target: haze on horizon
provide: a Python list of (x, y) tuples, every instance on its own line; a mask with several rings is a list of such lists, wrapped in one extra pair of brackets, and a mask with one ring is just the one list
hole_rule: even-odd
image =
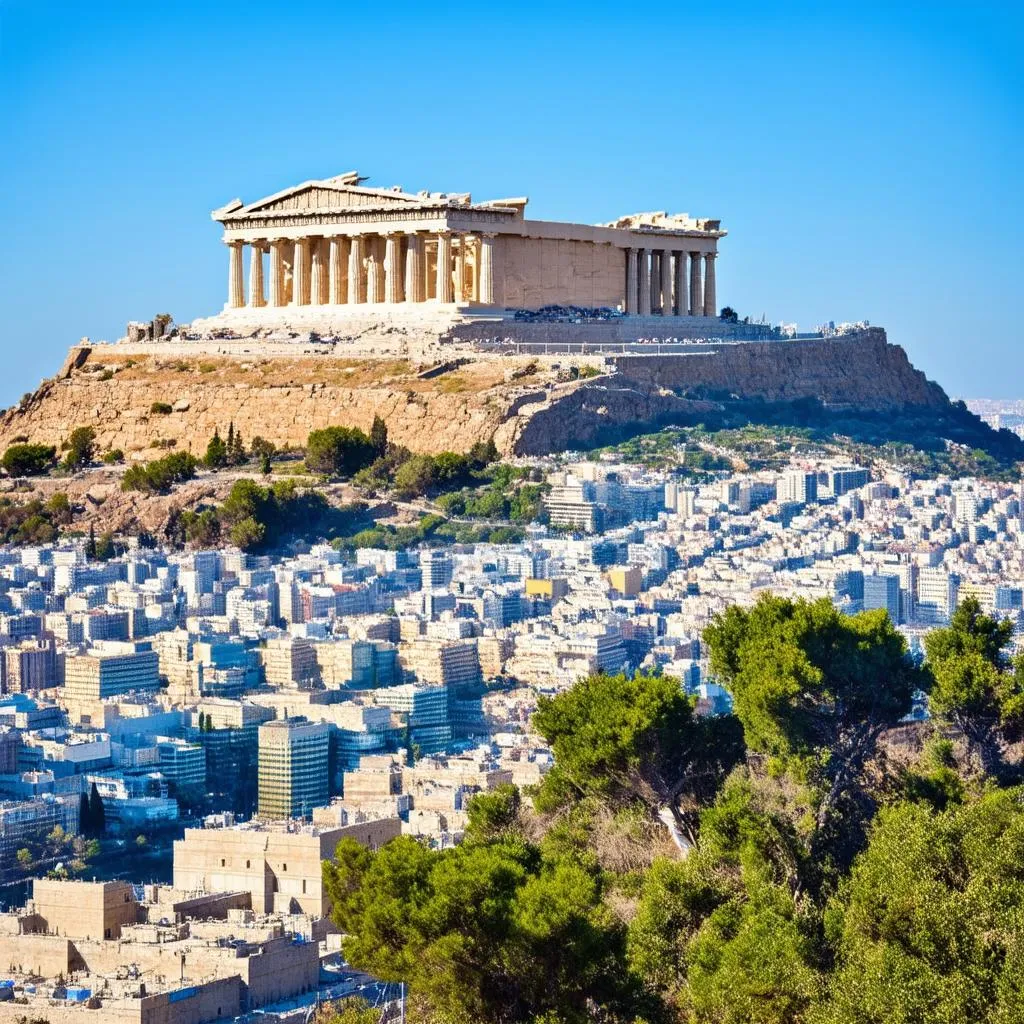
[(720, 218), (729, 234), (720, 247), (718, 299), (744, 315), (797, 322), (806, 330), (827, 319), (880, 323), (917, 365), (955, 397), (1021, 398), (1020, 291), (1024, 205), (1018, 178), (1024, 152), (1024, 77), (1019, 60), (1024, 14), (1008, 2), (970, 10), (941, 2), (924, 11), (874, 4), (826, 11), (811, 5), (727, 4), (717, 10), (521, 4), (513, 14), (476, 5), (392, 5), (385, 20), (377, 11), (300, 0), (292, 5), (181, 2), (166, 10), (119, 2), (82, 5), (6, 0), (0, 8), (0, 132), (7, 157), (1, 165), (6, 234), (0, 265), (6, 300), (2, 336), (7, 363), (0, 403), (7, 406), (58, 368), (68, 346), (82, 336), (115, 339), (128, 321), (168, 310), (181, 322), (217, 311), (223, 305), (228, 261), (208, 212), (237, 195), (247, 201), (298, 182), (358, 168), (373, 184), (472, 192), (478, 199), (528, 193), (532, 218), (599, 222), (639, 210), (664, 209)]

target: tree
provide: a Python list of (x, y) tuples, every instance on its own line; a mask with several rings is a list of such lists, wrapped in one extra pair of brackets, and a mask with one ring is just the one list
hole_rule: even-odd
[(228, 453), (227, 447), (219, 435), (219, 431), (215, 428), (214, 433), (209, 442), (207, 448), (203, 461), (208, 468), (215, 469), (223, 467), (227, 462)]
[(571, 859), (543, 858), (540, 850), (518, 838), (462, 845), (442, 852), (431, 851), (410, 837), (399, 837), (373, 853), (353, 840), (343, 840), (324, 870), (325, 889), (332, 902), (334, 921), (345, 936), (343, 949), (347, 962), (386, 981), (406, 980), (414, 1019), (524, 1024), (551, 1013), (549, 1019), (582, 1023), (606, 1014), (608, 1019), (636, 1019), (636, 985), (623, 960), (622, 929), (602, 905), (601, 876)]
[(713, 674), (732, 694), (736, 714), (742, 724), (747, 748), (767, 757), (813, 787), (815, 830), (836, 824), (836, 810), (859, 786), (863, 769), (875, 750), (880, 734), (910, 710), (912, 695), (922, 678), (908, 657), (905, 642), (882, 609), (849, 616), (839, 613), (827, 598), (811, 602), (763, 595), (750, 610), (734, 606), (715, 618), (704, 632)]
[(122, 491), (141, 491), (147, 493), (167, 493), (174, 483), (182, 482), (194, 478), (197, 465), (196, 459), (188, 452), (174, 452), (158, 460), (145, 464), (136, 464), (129, 467), (122, 478)]
[(105, 834), (106, 828), (106, 818), (104, 805), (95, 782), (93, 782), (91, 788), (89, 796), (89, 807), (90, 811), (89, 816), (92, 832), (96, 836), (101, 836)]
[(961, 731), (984, 772), (997, 773), (1005, 770), (1004, 755), (1008, 734), (1019, 730), (1024, 723), (1024, 661), (1010, 662), (1004, 653), (1013, 636), (1013, 626), (1009, 619), (998, 620), (982, 613), (978, 600), (969, 596), (958, 606), (947, 627), (933, 630), (925, 636), (926, 666), (930, 682), (929, 707), (936, 717), (953, 725)]
[(737, 312), (731, 306), (726, 306), (721, 309), (719, 316), (722, 321), (733, 324), (738, 323), (739, 319)]
[(56, 457), (56, 446), (23, 443), (11, 445), (5, 452), (0, 463), (8, 475), (16, 477), (41, 475), (51, 467)]
[(376, 457), (382, 457), (386, 454), (388, 445), (388, 433), (386, 423), (379, 415), (375, 415), (373, 420), (369, 437), (370, 442)]
[(250, 444), (250, 451), (253, 456), (260, 459), (266, 458), (273, 458), (277, 451), (276, 446), (271, 442), (258, 435), (255, 436)]
[(79, 818), (79, 829), (80, 833), (87, 836), (92, 834), (93, 829), (91, 819), (89, 797), (84, 792), (80, 795)]
[(901, 1021), (929, 1024), (952, 1021), (984, 1021), (1003, 1024), (1024, 1019), (1024, 926), (1020, 917), (1024, 901), (1024, 882), (1019, 851), (1024, 848), (1024, 810), (1015, 789), (989, 792), (979, 800), (938, 813), (922, 805), (904, 804), (882, 810), (873, 829), (869, 845), (854, 865), (849, 881), (830, 903), (825, 914), (826, 937), (836, 946), (837, 963), (822, 1021), (847, 1024)]
[(94, 557), (98, 560), (105, 561), (113, 558), (116, 552), (113, 535), (110, 531), (105, 531), (100, 537), (97, 542), (94, 538)]
[(437, 481), (434, 459), (428, 455), (415, 455), (400, 464), (393, 474), (393, 486), (398, 497), (407, 500), (428, 494), (434, 487)]
[(95, 454), (95, 431), (93, 427), (85, 426), (74, 429), (66, 443), (66, 454), (63, 465), (70, 469), (76, 469), (88, 465), (93, 461)]
[(18, 849), (16, 853), (16, 860), (20, 869), (25, 872), (30, 871), (34, 864), (34, 858), (32, 852), (27, 848), (23, 847)]
[(725, 774), (742, 753), (737, 722), (732, 719), (696, 718), (692, 703), (677, 679), (658, 675), (606, 675), (601, 672), (584, 678), (556, 697), (541, 697), (532, 724), (552, 746), (556, 764), (546, 777), (537, 798), (540, 809), (553, 808), (578, 796), (597, 795), (621, 806), (639, 800), (653, 817), (667, 810), (690, 844), (697, 842), (696, 805), (712, 797)]
[(96, 557), (97, 549), (94, 524), (90, 523), (88, 538), (86, 546), (86, 558), (93, 561)]
[(312, 471), (339, 476), (350, 476), (373, 461), (375, 454), (370, 439), (358, 428), (334, 426), (310, 432), (307, 439), (306, 464)]

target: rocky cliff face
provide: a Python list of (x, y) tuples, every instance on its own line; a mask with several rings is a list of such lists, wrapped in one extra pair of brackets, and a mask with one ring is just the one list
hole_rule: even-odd
[(858, 334), (834, 339), (783, 342), (757, 342), (723, 346), (689, 355), (661, 357), (624, 356), (613, 359), (620, 374), (640, 385), (670, 389), (678, 393), (730, 393), (745, 398), (761, 398), (767, 401), (789, 401), (810, 396), (830, 405), (851, 406), (861, 410), (886, 411), (909, 407), (942, 408), (949, 402), (942, 389), (915, 369), (900, 346), (889, 344), (882, 328), (871, 328)]
[(18, 438), (59, 446), (77, 426), (93, 426), (100, 451), (119, 448), (130, 457), (151, 458), (169, 447), (201, 453), (216, 428), (225, 433), (231, 422), (247, 442), (258, 435), (279, 445), (303, 445), (310, 430), (336, 424), (368, 428), (377, 414), (387, 422), (390, 439), (417, 452), (466, 451), (476, 441), (492, 437), (505, 454), (536, 454), (597, 443), (606, 437), (697, 418), (724, 395), (779, 401), (808, 397), (861, 410), (940, 409), (949, 403), (943, 391), (912, 366), (901, 348), (888, 344), (883, 330), (873, 329), (855, 337), (821, 341), (702, 346), (687, 355), (614, 357), (610, 373), (591, 379), (561, 382), (556, 361), (518, 357), (482, 359), (425, 377), (403, 360), (348, 360), (331, 357), (226, 357), (213, 355), (178, 358), (124, 355), (114, 346), (73, 352), (59, 374), (0, 420), (0, 451)]

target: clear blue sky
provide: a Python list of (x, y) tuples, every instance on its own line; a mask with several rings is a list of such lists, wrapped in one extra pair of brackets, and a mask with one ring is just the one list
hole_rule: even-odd
[(208, 212), (237, 195), (248, 201), (300, 181), (358, 168), (373, 184), (472, 192), (479, 198), (528, 193), (533, 217), (597, 222), (638, 210), (665, 209), (721, 218), (729, 232), (719, 262), (719, 300), (745, 314), (798, 321), (805, 330), (824, 319), (866, 319), (884, 325), (919, 367), (957, 396), (1024, 397), (1024, 342), (1020, 304), (1024, 266), (1024, 16), (1021, 4), (725, 3), (498, 4), (279, 2), (92, 3), (0, 0), (0, 183), (3, 198), (0, 337), (4, 361), (0, 405), (9, 404), (52, 372), (78, 337), (116, 338), (126, 322), (166, 310), (182, 321), (219, 310), (226, 295), (227, 255)]

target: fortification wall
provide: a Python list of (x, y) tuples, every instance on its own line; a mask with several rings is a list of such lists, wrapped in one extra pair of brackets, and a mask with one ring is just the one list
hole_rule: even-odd
[(705, 390), (781, 402), (810, 396), (829, 404), (852, 406), (865, 410), (884, 411), (911, 406), (939, 408), (949, 401), (941, 388), (913, 366), (900, 346), (888, 344), (884, 329), (872, 328), (857, 334), (829, 339), (713, 346), (693, 355), (653, 356), (609, 356), (619, 373), (642, 387), (671, 389), (678, 392)]

